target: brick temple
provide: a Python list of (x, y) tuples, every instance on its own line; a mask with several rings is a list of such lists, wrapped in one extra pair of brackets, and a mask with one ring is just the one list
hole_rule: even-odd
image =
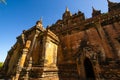
[(101, 13), (101, 11), (93, 8), (92, 17), (87, 19), (86, 20), (83, 12), (79, 11), (77, 12), (79, 13), (71, 14), (71, 13), (67, 7), (64, 13), (61, 20), (57, 20), (57, 21), (54, 25), (49, 26), (45, 29), (42, 24), (42, 20), (37, 21), (35, 25), (31, 28), (27, 30), (23, 30), (22, 34), (21, 35), (17, 37), (17, 41), (13, 46), (8, 53), (5, 61), (0, 73), (0, 77), (5, 79), (18, 80), (120, 80), (120, 3), (110, 2), (112, 1), (107, 0), (108, 2), (108, 12), (106, 13)]

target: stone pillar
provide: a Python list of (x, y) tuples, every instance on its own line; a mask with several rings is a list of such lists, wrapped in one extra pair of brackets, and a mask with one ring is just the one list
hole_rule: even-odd
[(27, 70), (24, 80), (29, 80), (29, 72)]
[(45, 44), (46, 42), (45, 47), (45, 54), (44, 52), (45, 56), (45, 61), (44, 65), (47, 66), (54, 66), (52, 65), (56, 66), (57, 52), (58, 44), (55, 43), (51, 41), (49, 37), (48, 38), (47, 36), (46, 40)]
[(105, 54), (107, 58), (112, 58), (113, 55), (112, 54), (110, 51), (110, 47), (109, 49), (106, 38), (105, 33), (100, 23), (101, 22), (96, 22), (95, 25), (96, 25), (96, 29), (101, 39), (103, 48), (102, 51), (104, 52), (101, 52)]
[(23, 44), (25, 44), (25, 36), (23, 32), (21, 35), (21, 36)]
[(25, 47), (23, 50), (23, 53), (18, 63), (17, 70), (15, 78), (15, 80), (18, 80), (20, 75), (20, 71), (21, 72), (24, 65), (25, 61), (28, 51), (29, 47), (30, 47), (31, 41), (29, 40), (27, 40)]
[(31, 47), (30, 50), (30, 56), (33, 49), (36, 39), (38, 36), (40, 32), (39, 30), (36, 30), (34, 37), (32, 41)]
[(24, 66), (24, 61), (25, 63), (26, 56), (28, 52), (28, 49), (23, 49), (23, 53), (21, 57), (20, 64), (19, 66), (22, 67)]
[(46, 41), (45, 50), (45, 61), (44, 65), (47, 66), (54, 66), (52, 65), (56, 66), (56, 61), (57, 57), (56, 59), (57, 55), (57, 48), (58, 48), (57, 44), (55, 44), (52, 42), (48, 40)]
[(43, 50), (44, 60), (44, 66), (43, 73), (42, 77), (45, 79), (45, 77), (50, 79), (47, 80), (52, 80), (52, 78), (55, 80), (59, 80), (52, 77), (54, 77), (58, 78), (58, 69), (56, 63), (57, 65), (57, 51), (59, 40), (57, 36), (53, 33), (51, 31), (47, 30), (44, 38), (44, 50), (43, 48), (44, 52)]
[(29, 63), (27, 69), (26, 67), (26, 72), (24, 80), (29, 80), (29, 71), (31, 70), (32, 66), (32, 57), (30, 57)]
[(77, 68), (79, 75), (80, 80), (86, 80), (85, 71), (84, 64), (84, 60), (83, 53), (80, 58), (76, 59), (78, 60), (77, 63)]
[(120, 60), (120, 44), (117, 40), (113, 39), (112, 38), (112, 42), (113, 42), (116, 53), (117, 54), (113, 54), (117, 56), (115, 56), (116, 58), (116, 60)]
[(20, 66), (20, 58), (17, 65), (17, 67), (16, 74), (14, 78), (12, 79), (17, 80), (18, 80), (20, 75), (21, 70), (22, 70)]
[(97, 62), (97, 63), (95, 67), (96, 67), (96, 80), (101, 80), (100, 75), (101, 71), (98, 61)]

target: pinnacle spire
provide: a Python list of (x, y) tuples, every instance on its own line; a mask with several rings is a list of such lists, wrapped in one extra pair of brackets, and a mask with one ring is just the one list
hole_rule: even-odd
[(42, 22), (42, 16), (39, 21), (40, 21), (41, 24)]
[(92, 5), (92, 10), (95, 11), (94, 7)]
[(78, 8), (78, 14), (81, 14), (82, 13)]
[(111, 2), (108, 0), (107, 0), (107, 2)]
[(36, 22), (36, 26), (34, 26), (42, 31), (44, 31), (43, 25), (42, 22), (42, 17)]
[(42, 26), (42, 18), (40, 18), (36, 23), (36, 25)]
[(109, 0), (107, 0), (108, 3), (113, 3)]
[(92, 8), (93, 12), (99, 11), (97, 10), (92, 6)]
[(92, 5), (92, 11), (93, 9), (92, 16), (93, 17), (101, 14), (101, 11), (100, 10), (96, 10)]
[(66, 12), (70, 11), (69, 10), (67, 6), (66, 8)]

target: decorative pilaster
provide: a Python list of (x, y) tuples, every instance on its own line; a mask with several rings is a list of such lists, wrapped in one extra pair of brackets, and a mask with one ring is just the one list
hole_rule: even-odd
[(19, 80), (19, 77), (23, 67), (24, 67), (25, 60), (28, 52), (29, 46), (30, 48), (31, 41), (29, 39), (26, 43), (24, 50), (23, 48), (23, 53), (20, 59), (19, 60), (17, 67), (16, 75), (15, 76), (15, 80)]
[(24, 80), (29, 80), (29, 73), (32, 67), (32, 58), (31, 56), (28, 64), (28, 67), (26, 68), (26, 72)]
[(57, 65), (57, 51), (59, 40), (57, 36), (49, 30), (47, 30), (45, 34), (44, 41), (44, 50), (43, 48), (44, 52), (43, 50), (44, 60), (44, 65), (42, 77), (43, 80), (46, 78), (48, 78), (52, 79), (54, 77), (55, 80), (58, 80), (58, 69), (56, 63)]
[(104, 52), (101, 52), (105, 54), (107, 58), (112, 58), (113, 55), (111, 54), (110, 49), (108, 46), (106, 38), (105, 33), (101, 25), (100, 21), (99, 21), (95, 23), (96, 27), (95, 27), (101, 39), (102, 43), (103, 49), (100, 49)]

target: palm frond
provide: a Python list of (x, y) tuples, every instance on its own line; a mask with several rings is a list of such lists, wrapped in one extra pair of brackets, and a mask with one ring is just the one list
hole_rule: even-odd
[(0, 3), (3, 3), (7, 5), (7, 4), (6, 0), (0, 0)]

